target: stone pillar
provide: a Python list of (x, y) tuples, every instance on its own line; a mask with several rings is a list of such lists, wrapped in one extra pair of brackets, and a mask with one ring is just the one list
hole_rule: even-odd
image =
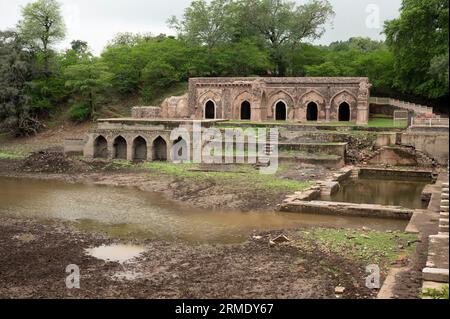
[(325, 106), (326, 110), (326, 122), (330, 122), (331, 118), (331, 104), (330, 106), (329, 104)]
[(261, 103), (260, 99), (259, 101), (255, 99), (252, 104), (251, 107), (251, 121), (258, 121), (258, 122), (262, 121), (261, 107)]
[(90, 158), (90, 159), (94, 158), (94, 136), (93, 134), (89, 134), (87, 138), (87, 141), (85, 145), (83, 150), (83, 154), (85, 158)]
[(127, 160), (129, 161), (133, 161), (133, 140), (127, 140)]
[(167, 147), (167, 162), (172, 163), (174, 158), (173, 149), (174, 142), (169, 140), (168, 138)]
[[(153, 143), (152, 139), (147, 139), (147, 161), (151, 162), (152, 160), (153, 162)], [(167, 147), (169, 147), (168, 144)]]
[(114, 159), (114, 138), (112, 137), (107, 140), (107, 158), (110, 159)]
[(366, 125), (368, 124), (369, 114), (369, 110), (367, 102), (363, 101), (358, 101), (357, 111), (357, 115), (356, 124), (359, 125)]

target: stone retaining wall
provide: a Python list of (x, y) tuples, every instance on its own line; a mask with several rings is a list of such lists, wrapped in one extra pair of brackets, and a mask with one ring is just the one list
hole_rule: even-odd
[(66, 139), (64, 142), (64, 153), (69, 156), (74, 155), (83, 155), (84, 145), (85, 147), (86, 140), (82, 139)]
[(366, 204), (345, 203), (324, 201), (293, 201), (289, 203), (283, 203), (280, 208), (281, 211), (286, 212), (292, 212), (312, 214), (332, 215), (343, 216), (373, 217), (409, 220), (412, 216), (414, 211), (413, 210), (395, 206), (389, 206)]

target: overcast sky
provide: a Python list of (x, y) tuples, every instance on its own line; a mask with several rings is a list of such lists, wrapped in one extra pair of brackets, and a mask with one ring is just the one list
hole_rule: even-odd
[[(166, 25), (167, 18), (172, 15), (180, 16), (192, 0), (60, 0), (67, 29), (67, 39), (57, 47), (65, 49), (72, 40), (77, 39), (87, 41), (93, 51), (97, 54), (101, 53), (107, 42), (119, 32), (151, 33), (156, 35), (161, 33), (174, 34)], [(398, 17), (401, 0), (329, 0), (333, 6), (336, 15), (333, 21), (333, 26), (327, 26), (327, 33), (316, 43), (327, 44), (334, 41), (345, 40), (353, 36), (366, 36), (376, 39), (384, 39), (381, 34), (383, 21)], [(14, 27), (20, 18), (21, 6), (33, 1), (27, 0), (0, 0), (0, 30)], [(296, 0), (297, 3), (304, 3), (306, 0)]]

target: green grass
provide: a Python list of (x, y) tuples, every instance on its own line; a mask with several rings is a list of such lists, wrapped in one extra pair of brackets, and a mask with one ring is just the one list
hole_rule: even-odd
[(21, 154), (9, 152), (0, 151), (0, 159), (23, 159), (25, 156)]
[(169, 176), (197, 180), (208, 180), (217, 184), (224, 185), (228, 187), (241, 186), (250, 187), (247, 189), (258, 189), (278, 192), (295, 191), (300, 191), (310, 187), (311, 183), (285, 179), (280, 178), (275, 175), (268, 175), (260, 174), (259, 171), (248, 165), (241, 165), (236, 167), (237, 172), (231, 172), (227, 171), (219, 172), (195, 171), (200, 166), (190, 163), (179, 164), (160, 162), (150, 162), (141, 164), (142, 168), (149, 170), (150, 174), (165, 174)]
[(385, 118), (379, 117), (381, 118), (370, 118), (368, 126), (371, 127), (377, 127), (396, 128), (406, 128), (407, 126), (407, 122), (406, 120), (402, 121), (395, 121), (391, 118)]
[(441, 299), (449, 299), (449, 287), (448, 285), (444, 285), (441, 289), (433, 289), (431, 288), (425, 289), (423, 293), (422, 294), (422, 298)]
[[(247, 121), (231, 120), (233, 121), (228, 121), (221, 124), (219, 122), (218, 126), (222, 128), (237, 128), (241, 125), (261, 126), (268, 125), (295, 125), (314, 126), (318, 127), (322, 126), (333, 127), (363, 127), (366, 125), (357, 125), (355, 121), (347, 122), (319, 122), (321, 123), (310, 122), (306, 123), (281, 121), (267, 121), (261, 122)], [(371, 117), (367, 126), (365, 127), (382, 128), (407, 128), (407, 121), (396, 121), (394, 122), (393, 118), (385, 116), (380, 116), (376, 115), (378, 116)]]
[(367, 264), (377, 264), (380, 268), (387, 269), (392, 262), (406, 258), (412, 254), (415, 248), (415, 244), (410, 244), (414, 241), (418, 239), (418, 235), (401, 232), (394, 232), (390, 233), (386, 232), (341, 229), (316, 228), (311, 230), (300, 232), (304, 237), (318, 243), (321, 249), (335, 253), (348, 258), (355, 259)]

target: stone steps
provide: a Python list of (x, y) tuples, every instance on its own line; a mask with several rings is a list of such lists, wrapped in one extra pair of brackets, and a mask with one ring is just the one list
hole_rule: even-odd
[(448, 204), (449, 198), (448, 183), (442, 183), (441, 202), (439, 222), (439, 231), (438, 235), (429, 236), (428, 256), (426, 266), (422, 271), (424, 283), (423, 284), (423, 289), (439, 287), (443, 283), (449, 283), (449, 219)]

